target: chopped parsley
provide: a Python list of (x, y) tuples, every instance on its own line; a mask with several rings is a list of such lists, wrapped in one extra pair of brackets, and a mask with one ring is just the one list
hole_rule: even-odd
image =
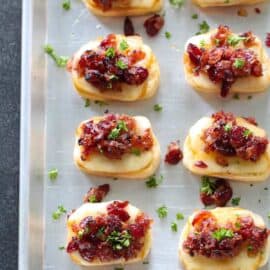
[(129, 47), (129, 46), (126, 40), (124, 38), (120, 43), (120, 50), (123, 51), (127, 50)]
[(233, 67), (238, 68), (236, 69), (240, 69), (243, 68), (245, 64), (245, 60), (241, 58), (236, 58), (233, 64)]
[(247, 249), (248, 251), (252, 251), (254, 249), (253, 246), (249, 245), (248, 244)]
[(165, 37), (168, 39), (170, 39), (172, 35), (170, 32), (166, 31), (165, 33)]
[(184, 215), (182, 213), (178, 212), (176, 215), (176, 219), (179, 220), (183, 220), (184, 219)]
[(193, 19), (198, 19), (198, 14), (194, 14), (190, 17)]
[(63, 9), (68, 10), (70, 10), (71, 6), (71, 1), (69, 0), (64, 0), (62, 4)]
[(155, 175), (151, 175), (153, 176), (150, 176), (148, 181), (145, 182), (146, 186), (149, 188), (155, 188), (162, 183), (163, 179), (163, 175), (161, 175), (158, 177)]
[(236, 198), (232, 198), (231, 202), (233, 206), (238, 206), (240, 202), (241, 198), (239, 197), (234, 197)]
[(177, 232), (178, 230), (178, 226), (176, 222), (172, 222), (171, 225), (171, 229), (173, 232)]
[(233, 99), (239, 100), (240, 98), (239, 94), (237, 93), (236, 92), (233, 96)]
[(51, 181), (52, 179), (52, 181), (57, 179), (58, 175), (58, 171), (55, 167), (54, 169), (51, 169), (48, 174), (50, 179)]
[(109, 58), (113, 58), (115, 55), (115, 49), (113, 47), (109, 47), (105, 52), (105, 56)]
[(238, 222), (236, 222), (235, 225), (236, 228), (239, 229), (241, 228), (241, 224)]
[(84, 107), (89, 107), (91, 103), (89, 99), (85, 99), (85, 103)]
[(155, 104), (153, 107), (154, 111), (159, 112), (163, 110), (163, 107), (159, 104)]
[(215, 45), (218, 46), (220, 45), (220, 40), (218, 39), (214, 39)]
[(113, 129), (111, 131), (108, 137), (108, 139), (113, 140), (117, 139), (119, 136), (121, 132), (122, 131), (126, 131), (127, 133), (128, 129), (126, 123), (123, 121), (121, 120), (117, 122), (117, 126)]
[(59, 205), (57, 209), (57, 210), (52, 213), (52, 218), (55, 220), (61, 219), (60, 218), (62, 215), (67, 213), (67, 211), (64, 207), (63, 205)]
[(217, 230), (212, 233), (212, 237), (219, 241), (221, 241), (226, 238), (233, 238), (234, 234), (232, 230), (224, 228), (221, 228)]
[(168, 208), (164, 205), (160, 207), (156, 210), (156, 211), (158, 215), (158, 217), (162, 219), (166, 217), (167, 217), (168, 212)]
[(128, 66), (123, 60), (119, 59), (118, 61), (117, 59), (116, 66), (121, 69), (122, 69), (122, 70), (127, 68)]
[(232, 127), (232, 125), (228, 123), (224, 126), (224, 130), (227, 132), (231, 131)]
[(58, 249), (61, 250), (65, 250), (65, 246), (59, 246)]
[(230, 35), (228, 38), (227, 43), (228, 41), (228, 44), (234, 47), (240, 43), (242, 41), (246, 40), (246, 39), (245, 37), (241, 37), (236, 35)]
[(140, 156), (141, 154), (141, 150), (137, 148), (132, 148), (131, 151), (131, 153), (135, 155), (136, 156)]
[(252, 131), (248, 129), (246, 129), (245, 131), (244, 129), (243, 135), (246, 139), (247, 138), (251, 135), (252, 135)]
[(110, 105), (106, 102), (101, 100), (96, 100), (93, 102), (101, 107), (105, 105)]
[(213, 194), (214, 191), (216, 186), (215, 185), (215, 181), (211, 181), (210, 177), (206, 176), (204, 176), (200, 179), (202, 179), (200, 191), (201, 192), (206, 194), (209, 195)]
[(143, 261), (144, 266), (145, 265), (149, 264), (149, 262), (147, 261)]
[(252, 96), (250, 94), (247, 98), (248, 100), (252, 99)]
[(58, 56), (55, 52), (52, 46), (48, 44), (44, 46), (44, 49), (45, 53), (46, 53), (51, 56), (51, 57), (55, 62), (58, 67), (65, 67), (67, 63), (69, 58), (64, 56)]
[(268, 215), (268, 219), (270, 219), (270, 212)]
[(113, 250), (121, 250), (130, 246), (131, 241), (131, 235), (126, 231), (121, 232), (115, 231), (114, 231), (108, 236), (106, 241), (113, 247)]
[(184, 3), (184, 0), (169, 0), (170, 4), (174, 7), (176, 8), (180, 8)]
[(268, 189), (268, 187), (266, 187), (263, 189), (267, 191)]
[(206, 21), (204, 20), (203, 22), (199, 24), (199, 32), (196, 33), (196, 35), (204, 34), (208, 32), (210, 29), (210, 27)]
[(200, 47), (205, 47), (206, 44), (204, 39), (200, 40)]
[(90, 203), (94, 203), (97, 202), (96, 196), (94, 195), (90, 195), (88, 199), (88, 200)]

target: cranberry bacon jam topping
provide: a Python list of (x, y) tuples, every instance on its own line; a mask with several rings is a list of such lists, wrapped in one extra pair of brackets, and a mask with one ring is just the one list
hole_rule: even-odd
[(83, 202), (85, 203), (92, 202), (90, 203), (102, 202), (102, 201), (107, 194), (109, 193), (110, 189), (110, 185), (108, 184), (103, 184), (105, 185), (100, 185), (96, 187), (91, 187), (85, 196), (84, 195)]
[(144, 245), (146, 235), (151, 226), (152, 220), (143, 213), (139, 213), (135, 218), (133, 222), (130, 216), (126, 209), (130, 202), (115, 201), (107, 206), (107, 213), (96, 217), (90, 216), (85, 217), (79, 224), (72, 226), (72, 230), (75, 235), (68, 244), (67, 249), (68, 253), (78, 252), (85, 261), (92, 262), (98, 261), (103, 262), (108, 262), (119, 259), (123, 259), (128, 260), (137, 257), (138, 254), (142, 249)]
[[(237, 125), (235, 116), (231, 113), (226, 113), (222, 111), (216, 113), (212, 115), (213, 120), (213, 124), (203, 132), (202, 139), (205, 144), (205, 152), (208, 153), (213, 152), (222, 157), (222, 162), (218, 162), (227, 167), (226, 161), (223, 157), (232, 157), (236, 156), (244, 160), (248, 160), (254, 162), (258, 161), (260, 158), (266, 151), (268, 143), (268, 139), (265, 137), (261, 137), (253, 135), (252, 131), (245, 127)], [(220, 160), (218, 157), (216, 161)]]
[(171, 165), (175, 165), (179, 163), (182, 159), (183, 158), (183, 154), (181, 150), (179, 145), (179, 141), (175, 141), (177, 142), (172, 142), (169, 144), (165, 158), (165, 162)]
[(102, 120), (96, 123), (92, 119), (81, 126), (82, 133), (78, 141), (78, 143), (82, 149), (81, 159), (86, 160), (92, 153), (100, 153), (111, 159), (121, 159), (124, 154), (129, 154), (140, 155), (144, 151), (149, 151), (152, 147), (154, 143), (150, 129), (146, 129), (141, 135), (136, 134), (136, 120), (130, 116), (113, 114), (106, 114)]
[[(228, 26), (219, 26), (217, 32), (211, 36), (211, 48), (204, 47), (204, 42), (201, 42), (203, 46), (199, 47), (191, 43), (188, 44), (187, 51), (189, 58), (194, 68), (194, 73), (196, 76), (202, 73), (207, 74), (210, 80), (215, 83), (221, 83), (220, 95), (223, 97), (227, 96), (232, 85), (238, 78), (241, 78), (251, 76), (259, 77), (263, 75), (263, 70), (262, 65), (256, 53), (248, 47), (255, 45), (255, 37), (250, 31), (237, 36), (233, 34)], [(242, 45), (244, 46), (237, 46)]]
[(121, 91), (121, 83), (125, 83), (129, 85), (142, 85), (147, 78), (149, 74), (147, 69), (141, 66), (136, 65), (140, 61), (144, 59), (146, 55), (142, 50), (130, 50), (127, 42), (123, 39), (120, 44), (119, 49), (117, 49), (118, 45), (116, 35), (110, 34), (100, 43), (97, 51), (92, 50), (88, 50), (84, 52), (79, 61), (77, 66), (77, 70), (80, 76), (85, 78), (86, 81), (102, 91), (111, 90)]
[(252, 217), (250, 216), (238, 216), (234, 222), (228, 221), (224, 226), (220, 226), (215, 216), (210, 211), (200, 211), (194, 218), (192, 224), (192, 230), (183, 244), (184, 251), (188, 253), (191, 256), (196, 256), (200, 255), (208, 258), (221, 259), (231, 258), (237, 256), (241, 251), (246, 250), (248, 256), (254, 256), (260, 253), (265, 246), (269, 234), (269, 230), (256, 226)]

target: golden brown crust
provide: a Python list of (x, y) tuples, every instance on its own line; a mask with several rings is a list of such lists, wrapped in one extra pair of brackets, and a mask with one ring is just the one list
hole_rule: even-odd
[(199, 6), (204, 8), (207, 7), (222, 7), (240, 5), (251, 5), (259, 3), (264, 2), (264, 0), (231, 0), (227, 1), (221, 0), (193, 0), (193, 2)]

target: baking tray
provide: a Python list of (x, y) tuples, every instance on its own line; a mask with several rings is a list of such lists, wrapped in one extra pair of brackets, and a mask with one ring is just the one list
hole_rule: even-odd
[[(163, 161), (157, 174), (165, 176), (162, 185), (155, 189), (147, 189), (143, 181), (112, 180), (100, 177), (88, 176), (79, 171), (73, 163), (74, 130), (81, 121), (95, 115), (103, 114), (104, 110), (135, 115), (143, 114), (151, 120), (155, 132), (160, 142), (163, 155), (169, 142), (179, 139), (182, 143), (191, 125), (201, 117), (221, 109), (240, 115), (251, 115), (256, 117), (261, 125), (270, 133), (270, 101), (269, 92), (255, 95), (250, 100), (243, 96), (239, 100), (219, 98), (215, 96), (201, 95), (197, 93), (185, 82), (181, 60), (184, 49), (184, 42), (192, 35), (198, 31), (198, 23), (205, 20), (213, 27), (222, 24), (230, 25), (234, 31), (242, 32), (251, 29), (264, 40), (267, 31), (266, 26), (270, 26), (270, 4), (259, 5), (263, 13), (259, 15), (254, 12), (254, 7), (247, 8), (249, 17), (237, 17), (238, 7), (201, 10), (187, 1), (181, 9), (173, 9), (167, 2), (165, 8), (165, 17), (166, 23), (160, 34), (154, 38), (147, 37), (142, 25), (145, 17), (133, 18), (136, 31), (143, 36), (145, 42), (151, 46), (158, 58), (161, 68), (161, 85), (158, 93), (153, 99), (128, 104), (112, 102), (107, 106), (100, 107), (92, 103), (88, 108), (84, 108), (84, 102), (74, 91), (68, 73), (63, 69), (57, 68), (51, 59), (44, 57), (43, 44), (50, 43), (60, 55), (71, 55), (82, 45), (88, 41), (112, 32), (122, 33), (123, 18), (99, 18), (89, 13), (79, 0), (73, 0), (71, 11), (63, 11), (60, 1), (51, 0), (45, 1), (23, 0), (22, 62), (21, 151), (20, 182), (20, 209), (19, 270), (51, 269), (64, 270), (79, 269), (69, 259), (65, 252), (57, 248), (65, 244), (65, 217), (55, 222), (50, 216), (60, 203), (70, 210), (80, 206), (84, 194), (91, 186), (110, 182), (112, 190), (106, 200), (128, 200), (151, 215), (155, 220), (153, 229), (154, 237), (153, 247), (148, 260), (150, 264), (137, 264), (124, 268), (130, 270), (171, 270), (182, 269), (178, 261), (177, 252), (178, 238), (185, 221), (180, 221), (178, 234), (170, 231), (170, 223), (175, 220), (175, 214), (179, 211), (183, 213), (186, 219), (195, 209), (202, 208), (199, 198), (199, 179), (183, 168), (182, 164), (175, 166), (166, 166)], [(257, 212), (267, 220), (270, 199), (268, 191), (264, 189), (270, 181), (254, 185), (233, 182), (234, 196), (241, 196), (241, 206)], [(168, 217), (162, 221), (158, 219), (155, 210), (164, 203), (169, 209)], [(58, 181), (52, 182), (48, 179), (47, 171), (56, 167), (59, 171)], [(157, 102), (163, 106), (163, 112), (157, 113), (152, 109)], [(172, 38), (168, 41), (164, 35), (165, 31), (172, 32)], [(199, 13), (199, 19), (194, 21), (191, 17), (193, 13)], [(113, 267), (101, 267), (97, 269), (113, 269)]]

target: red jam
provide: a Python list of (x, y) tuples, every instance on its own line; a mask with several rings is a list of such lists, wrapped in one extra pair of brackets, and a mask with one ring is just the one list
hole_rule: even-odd
[[(102, 262), (108, 262), (113, 260), (122, 259), (128, 260), (136, 257), (141, 250), (144, 244), (146, 233), (150, 228), (152, 220), (142, 213), (138, 214), (134, 222), (129, 222), (130, 218), (126, 210), (129, 202), (123, 202), (115, 201), (107, 207), (108, 213), (107, 215), (103, 215), (96, 217), (89, 216), (83, 219), (78, 226), (74, 226), (73, 232), (76, 234), (69, 243), (67, 249), (68, 254), (78, 251), (84, 260), (91, 262), (95, 260), (99, 260)], [(120, 209), (123, 214), (119, 214)], [(123, 220), (123, 216), (128, 217)]]
[(202, 211), (193, 218), (193, 228), (192, 230), (183, 244), (184, 250), (191, 256), (197, 256), (199, 255), (210, 258), (221, 259), (231, 258), (237, 256), (244, 248), (250, 257), (256, 255), (264, 248), (269, 232), (266, 228), (261, 228), (256, 226), (253, 219), (249, 216), (242, 217), (238, 217), (235, 223), (229, 222), (223, 227), (220, 227), (215, 217), (208, 211)]
[(86, 81), (102, 91), (111, 90), (122, 91), (121, 83), (125, 83), (129, 85), (142, 85), (148, 77), (148, 70), (143, 67), (134, 65), (145, 58), (145, 54), (143, 51), (133, 50), (129, 51), (127, 47), (126, 53), (117, 50), (117, 43), (115, 34), (110, 34), (100, 43), (98, 51), (90, 50), (85, 51), (78, 62), (77, 69), (80, 76), (85, 78)]
[(96, 202), (101, 202), (108, 193), (109, 193), (110, 189), (110, 185), (109, 184), (106, 184), (95, 187), (91, 187), (90, 189), (84, 197), (84, 200), (82, 200), (86, 203), (91, 202), (95, 203)]
[(163, 26), (164, 24), (164, 20), (163, 16), (162, 16), (158, 14), (155, 14), (149, 18), (144, 22), (144, 26), (148, 35), (152, 37), (157, 35)]
[[(232, 85), (238, 78), (252, 76), (259, 77), (263, 75), (262, 63), (258, 59), (256, 53), (252, 50), (245, 48), (233, 48), (238, 44), (237, 41), (231, 41), (232, 33), (227, 26), (219, 26), (217, 33), (212, 36), (211, 39), (213, 45), (212, 49), (200, 48), (192, 43), (188, 44), (187, 51), (190, 60), (194, 68), (194, 74), (197, 75), (201, 72), (207, 74), (210, 80), (215, 83), (221, 83), (221, 96), (223, 97), (227, 96)], [(251, 32), (247, 32), (238, 36), (238, 39), (242, 39), (245, 46), (248, 47), (254, 45), (255, 38)]]
[(265, 45), (268, 47), (270, 47), (270, 33), (267, 33), (266, 40), (265, 41)]
[(267, 138), (263, 137), (256, 136), (248, 129), (244, 127), (237, 125), (235, 117), (233, 114), (221, 111), (216, 113), (212, 115), (214, 121), (212, 125), (207, 129), (205, 131), (202, 138), (206, 145), (205, 148), (205, 152), (213, 152), (219, 155), (220, 154), (224, 157), (228, 156), (229, 157), (236, 156), (242, 159), (251, 161), (256, 162), (265, 153), (268, 143)]
[(124, 21), (124, 32), (125, 36), (130, 36), (135, 35), (135, 31), (133, 23), (129, 17), (126, 17)]
[(230, 185), (226, 180), (222, 179), (214, 179), (207, 177), (203, 177), (202, 184), (200, 192), (200, 198), (202, 202), (205, 206), (214, 205), (221, 207), (226, 205), (228, 201), (232, 198), (233, 193), (232, 189)]
[(93, 153), (100, 153), (111, 159), (121, 159), (124, 154), (128, 153), (135, 154), (133, 153), (139, 154), (144, 151), (147, 151), (151, 149), (153, 145), (153, 138), (150, 129), (146, 129), (142, 135), (136, 135), (136, 121), (131, 117), (126, 115), (106, 114), (102, 120), (97, 123), (91, 120), (83, 124), (81, 129), (82, 133), (77, 143), (81, 146), (82, 151), (81, 159), (85, 160)]
[(204, 169), (208, 167), (208, 166), (204, 161), (198, 160), (200, 161), (196, 161), (194, 165), (195, 166), (199, 168), (200, 168)]
[(168, 147), (167, 152), (165, 158), (165, 162), (169, 163), (167, 164), (175, 165), (179, 163), (182, 159), (183, 158), (183, 154), (180, 148), (179, 143), (180, 142), (171, 142)]

